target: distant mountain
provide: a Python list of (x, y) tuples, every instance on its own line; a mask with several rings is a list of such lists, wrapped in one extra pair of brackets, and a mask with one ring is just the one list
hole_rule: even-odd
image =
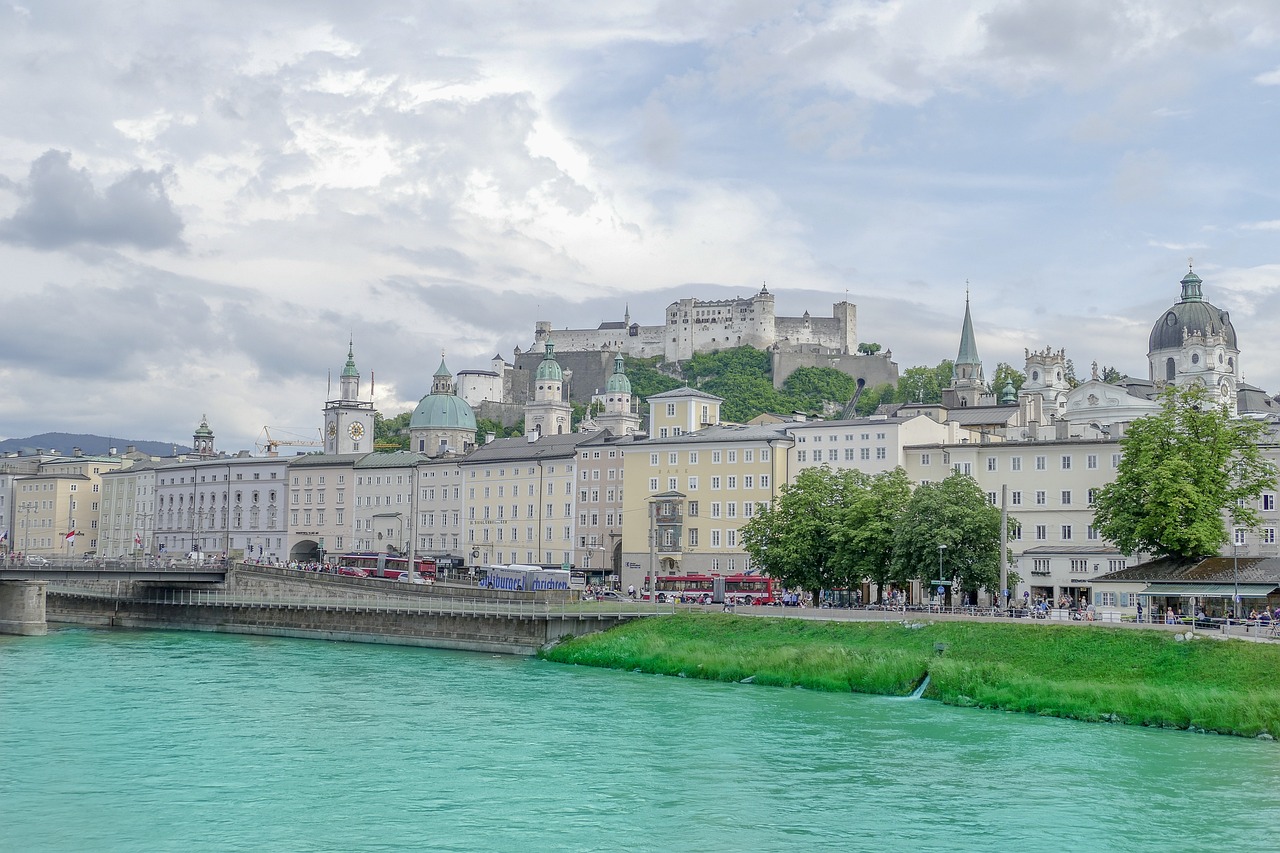
[(164, 442), (102, 437), (98, 435), (51, 432), (24, 438), (7, 439), (0, 442), (0, 452), (7, 453), (41, 450), (69, 455), (78, 447), (84, 455), (107, 455), (113, 447), (117, 454), (123, 454), (130, 445), (146, 455), (166, 457), (173, 455), (175, 447), (178, 453), (190, 452), (191, 447)]

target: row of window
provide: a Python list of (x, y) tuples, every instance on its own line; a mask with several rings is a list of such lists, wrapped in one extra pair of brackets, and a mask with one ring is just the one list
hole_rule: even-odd
[[(741, 482), (743, 489), (770, 489), (770, 475), (761, 475), (742, 475)], [(715, 476), (710, 478), (710, 490), (717, 491), (722, 490), (722, 484), (725, 490), (738, 490), (739, 476), (734, 475), (725, 477)], [(687, 492), (698, 491), (700, 482), (698, 477), (692, 476), (687, 478)], [(679, 481), (678, 477), (668, 477), (667, 482), (667, 491), (678, 491)], [(657, 492), (659, 488), (659, 478), (649, 478), (649, 492)]]
[[(733, 450), (709, 450), (711, 464), (737, 464), (740, 453), (743, 463), (766, 462), (770, 461), (770, 451), (766, 447), (758, 450), (753, 449)], [(703, 451), (689, 450), (687, 454), (687, 465), (698, 465)], [(667, 451), (667, 465), (679, 465), (680, 451)], [(657, 467), (660, 463), (662, 453), (652, 452), (650, 456), (650, 465)]]
[[(1063, 454), (1058, 459), (1059, 470), (1068, 471), (1074, 467), (1074, 454)], [(1033, 457), (1034, 471), (1048, 471), (1049, 458), (1046, 454)], [(1010, 456), (1009, 467), (1011, 472), (1020, 472), (1024, 470), (1022, 456)], [(1089, 470), (1098, 470), (1100, 457), (1096, 454), (1087, 454), (1085, 458), (1085, 467)], [(999, 456), (987, 456), (986, 461), (986, 471), (996, 473), (999, 469)], [(930, 466), (933, 453), (925, 452), (920, 454), (920, 465)], [(1109, 465), (1113, 471), (1119, 467), (1121, 454), (1112, 453)], [(959, 468), (963, 473), (972, 474), (972, 463), (963, 463), (963, 468)], [(943, 453), (943, 464), (947, 464), (947, 454)]]
[[(861, 448), (844, 448), (843, 453), (844, 461), (865, 461), (871, 459), (872, 448), (863, 447)], [(812, 462), (815, 463), (840, 461), (841, 454), (839, 449), (830, 449), (826, 451), (826, 457), (824, 461), (822, 450), (814, 449), (812, 453)], [(887, 457), (887, 448), (883, 446), (874, 448), (875, 459), (884, 461)], [(809, 461), (809, 451), (803, 450), (796, 450), (796, 462), (803, 463)]]
[[(822, 443), (824, 440), (824, 434), (808, 434), (798, 433), (796, 436), (796, 442), (801, 444), (811, 441), (814, 443)], [(864, 441), (871, 440), (871, 433), (861, 433), (856, 436), (853, 434), (844, 434), (843, 439), (850, 442), (859, 440)], [(832, 443), (840, 441), (840, 435), (825, 435), (825, 440)], [(879, 432), (875, 434), (875, 440), (882, 441), (886, 439), (886, 433)]]

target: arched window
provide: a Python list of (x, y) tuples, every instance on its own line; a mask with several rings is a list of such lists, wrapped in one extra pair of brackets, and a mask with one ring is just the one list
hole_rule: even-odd
[(1176, 377), (1176, 372), (1175, 359), (1171, 357), (1166, 359), (1166, 381), (1173, 381)]

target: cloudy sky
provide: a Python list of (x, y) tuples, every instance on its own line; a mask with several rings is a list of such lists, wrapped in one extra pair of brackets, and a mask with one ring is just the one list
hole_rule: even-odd
[(1210, 301), (1233, 312), (1246, 380), (1280, 393), (1280, 145), (1280, 5), (1271, 0), (852, 0), (848, 2), (324, 2), (0, 2), (0, 438), (57, 430), (186, 442), (205, 412), (223, 450), (251, 448), (262, 429), (316, 433), (329, 372), (340, 372), (351, 335), (364, 381), (376, 374), (376, 407), (391, 416), (417, 404), (444, 350), (454, 371), (530, 346), (535, 318), (577, 328), (622, 316), (656, 324), (673, 298), (747, 295), (767, 281), (782, 314), (824, 314), (845, 294), (858, 305), (860, 338), (890, 347), (902, 368), (955, 356), (968, 280), (980, 351), (990, 372), (1003, 359), (1021, 368), (1024, 348), (1065, 347), (1083, 375), (1093, 360), (1144, 376), (1150, 325), (1176, 297), (1190, 255)]

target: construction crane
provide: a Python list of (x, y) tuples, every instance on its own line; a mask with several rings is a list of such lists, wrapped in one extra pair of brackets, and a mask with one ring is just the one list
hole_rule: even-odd
[[(287, 438), (273, 438), (269, 426), (264, 426), (256, 446), (259, 451), (265, 455), (271, 457), (278, 456), (278, 448), (282, 446), (294, 446), (323, 447), (323, 440), (309, 440), (301, 437), (301, 433), (293, 433)], [(287, 432), (280, 428), (276, 428), (278, 434)]]

